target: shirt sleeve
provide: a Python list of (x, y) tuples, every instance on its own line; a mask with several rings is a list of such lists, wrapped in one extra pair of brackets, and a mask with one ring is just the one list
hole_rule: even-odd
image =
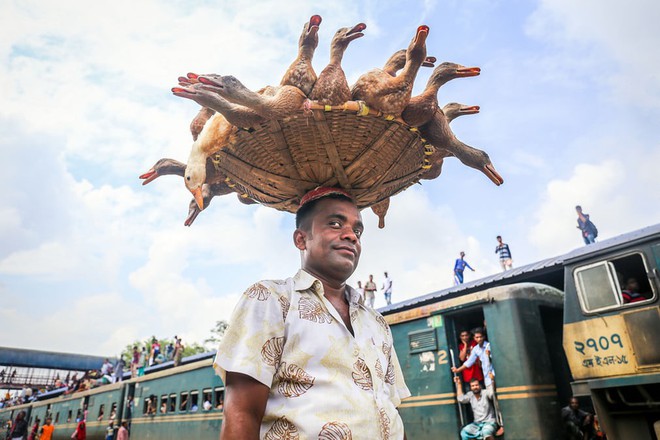
[(472, 367), (476, 361), (477, 357), (477, 351), (473, 349), (472, 348), (470, 355), (463, 365), (467, 368)]
[(407, 387), (404, 378), (397, 355), (395, 350), (393, 346), (391, 352), (391, 356), (390, 363), (393, 365), (394, 369), (395, 378), (393, 387), (395, 392), (394, 394), (393, 401), (395, 407), (398, 407), (402, 400), (411, 396), (411, 393)]
[(470, 400), (469, 393), (465, 393), (459, 396), (457, 394), (457, 401), (462, 404), (466, 404), (469, 403)]
[(227, 331), (220, 342), (213, 366), (219, 376), (226, 382), (226, 372), (235, 372), (247, 375), (269, 387), (271, 386), (279, 359), (273, 359), (278, 356), (277, 348), (283, 346), (284, 336), (284, 321), (283, 310), (277, 294), (264, 281), (255, 284), (246, 290), (239, 300), (233, 312)]

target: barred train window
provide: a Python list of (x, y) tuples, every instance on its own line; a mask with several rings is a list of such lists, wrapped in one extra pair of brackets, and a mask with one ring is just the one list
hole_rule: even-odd
[(643, 254), (636, 253), (579, 267), (574, 272), (574, 279), (582, 311), (588, 313), (597, 312), (622, 307), (633, 307), (639, 303), (646, 303), (655, 297), (654, 287), (648, 277), (648, 272)]
[(212, 400), (212, 389), (208, 388), (209, 389), (205, 389), (202, 391), (203, 395), (203, 408), (206, 412), (206, 410), (211, 410), (213, 409)]

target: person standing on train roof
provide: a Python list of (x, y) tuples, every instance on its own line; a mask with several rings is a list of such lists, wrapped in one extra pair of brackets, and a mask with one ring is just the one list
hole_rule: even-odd
[(591, 222), (589, 214), (584, 214), (580, 205), (577, 205), (575, 208), (578, 215), (577, 221), (578, 225), (577, 228), (581, 230), (582, 235), (584, 242), (586, 245), (595, 243), (595, 240), (598, 234), (598, 231), (595, 225)]
[(392, 287), (393, 283), (391, 278), (389, 277), (388, 272), (384, 272), (385, 279), (382, 288), (384, 295), (385, 300), (387, 305), (391, 304), (392, 291)]
[(463, 392), (459, 377), (454, 375), (454, 381), (456, 385), (457, 395), (457, 401), (462, 404), (470, 404), (473, 415), (473, 421), (462, 428), (460, 432), (461, 440), (479, 439), (480, 440), (494, 440), (498, 427), (494, 408), (492, 403), (494, 396), (492, 389), (482, 390), (479, 381), (474, 377), (469, 383), (470, 391), (465, 394)]
[(454, 269), (454, 277), (455, 285), (462, 284), (464, 281), (463, 272), (466, 267), (474, 272), (475, 270), (464, 260), (465, 252), (461, 251), (459, 259), (456, 259)]
[[(473, 338), (472, 334), (469, 330), (465, 329), (460, 333), (459, 354), (459, 358), (461, 362), (465, 362), (469, 357), (477, 343)], [(470, 382), (473, 378), (475, 378), (480, 381), (485, 380), (481, 368), (480, 362), (477, 361), (471, 366), (462, 371), (463, 382), (468, 387)]]
[(357, 267), (361, 251), (361, 237), (364, 228), (360, 213), (351, 195), (339, 188), (320, 187), (304, 195), (297, 211), (293, 242), (301, 256), (301, 268), (294, 277), (276, 281), (261, 281), (248, 288), (234, 310), (227, 332), (220, 343), (214, 365), (226, 386), (224, 416), (220, 439), (303, 438), (405, 439), (403, 423), (397, 409), (402, 399), (410, 396), (393, 345), (392, 333), (384, 318), (370, 307), (346, 281)]
[(375, 297), (375, 293), (377, 289), (376, 283), (373, 280), (373, 275), (369, 274), (369, 280), (365, 284), (364, 288), (365, 296), (365, 300), (368, 305), (372, 308), (374, 307)]
[(513, 263), (510, 249), (507, 243), (503, 243), (502, 237), (498, 235), (496, 238), (498, 243), (495, 250), (495, 253), (499, 254), (499, 259), (500, 265), (503, 271), (505, 271), (512, 268), (512, 263)]

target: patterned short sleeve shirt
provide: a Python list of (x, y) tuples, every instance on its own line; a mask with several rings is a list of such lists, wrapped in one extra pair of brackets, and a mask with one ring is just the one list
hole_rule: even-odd
[(261, 427), (261, 438), (268, 440), (291, 439), (366, 439), (399, 440), (403, 438), (403, 424), (396, 408), (410, 393), (405, 384), (393, 343), (391, 331), (381, 314), (364, 305), (362, 298), (353, 288), (347, 287), (351, 323), (355, 336), (348, 331), (339, 314), (324, 296), (321, 282), (301, 269), (294, 277), (279, 281), (262, 281), (251, 286), (241, 298), (235, 309), (228, 329), (219, 347), (213, 366), (224, 381), (227, 371), (246, 374), (270, 387), (270, 393)]

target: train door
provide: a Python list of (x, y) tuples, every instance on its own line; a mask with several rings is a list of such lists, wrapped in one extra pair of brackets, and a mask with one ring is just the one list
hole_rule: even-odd
[[(487, 330), (483, 308), (479, 307), (475, 307), (468, 309), (450, 313), (445, 315), (448, 346), (452, 366), (460, 367), (467, 359), (467, 349), (462, 352), (459, 348), (461, 344), (461, 335), (467, 332), (472, 336), (475, 329), (483, 329), (486, 333), (486, 341), (487, 339)], [(473, 418), (470, 406), (457, 403), (457, 409), (462, 426), (472, 422)], [(469, 377), (470, 373), (465, 374), (459, 373), (462, 383), (464, 393), (470, 390), (470, 385), (462, 380)]]

